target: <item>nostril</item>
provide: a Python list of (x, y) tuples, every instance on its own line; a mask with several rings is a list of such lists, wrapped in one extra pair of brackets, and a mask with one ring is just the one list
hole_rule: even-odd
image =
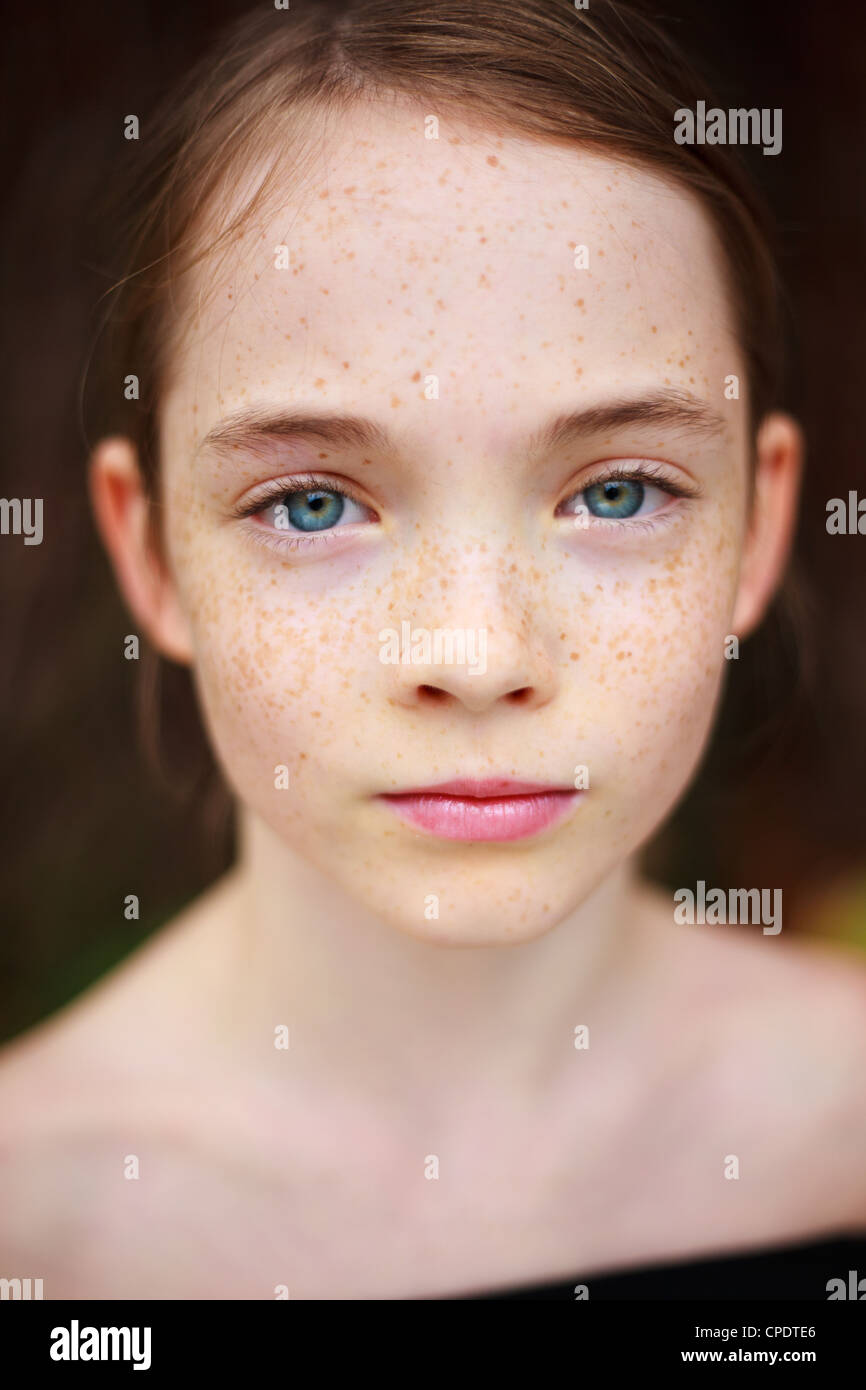
[(432, 700), (439, 701), (445, 698), (447, 693), (440, 688), (429, 685), (423, 684), (419, 686), (419, 692)]
[(524, 687), (519, 689), (509, 692), (508, 697), (512, 702), (519, 703), (523, 703), (527, 701), (531, 694), (531, 687)]

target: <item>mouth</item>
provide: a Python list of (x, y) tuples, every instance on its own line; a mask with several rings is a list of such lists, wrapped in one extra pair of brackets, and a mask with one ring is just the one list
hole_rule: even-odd
[(506, 779), (459, 779), (434, 786), (378, 797), (403, 820), (415, 828), (438, 838), (465, 841), (507, 841), (521, 839), (537, 834), (564, 819), (585, 793), (577, 790)]

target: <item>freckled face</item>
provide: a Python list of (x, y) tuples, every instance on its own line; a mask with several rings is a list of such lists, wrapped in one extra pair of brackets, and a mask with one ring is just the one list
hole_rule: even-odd
[[(396, 928), (423, 939), (474, 944), (530, 940), (554, 926), (647, 838), (685, 789), (706, 741), (722, 677), (744, 532), (746, 496), (746, 399), (725, 400), (725, 377), (745, 379), (709, 222), (687, 192), (589, 153), (460, 129), (441, 118), (438, 140), (424, 139), (423, 114), (377, 111), (335, 128), (328, 150), (259, 225), (247, 226), (230, 259), (198, 270), (204, 305), (177, 354), (162, 419), (167, 539), (194, 650), (194, 671), (213, 742), (236, 795), (298, 855)], [(546, 830), (509, 842), (456, 841), (409, 827), (380, 796), (462, 777), (504, 777), (573, 789), (576, 770), (586, 789), (568, 816)], [(285, 435), (202, 448), (205, 435), (234, 412), (249, 409), (364, 417), (382, 437), (367, 443)], [(613, 425), (600, 415), (560, 443), (544, 443), (544, 429), (555, 417), (665, 393), (687, 393), (723, 417), (719, 433), (648, 419)], [(435, 632), (464, 633), (467, 661), (436, 660)], [(414, 660), (382, 661), (405, 651), (408, 623)], [(424, 914), (436, 894), (439, 916)]]

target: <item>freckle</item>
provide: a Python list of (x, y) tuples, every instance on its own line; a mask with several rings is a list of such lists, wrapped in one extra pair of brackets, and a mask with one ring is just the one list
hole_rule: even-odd
[(391, 408), (396, 408), (400, 406), (401, 402), (400, 398), (396, 396), (392, 396), (390, 404), (391, 404)]
[(651, 328), (651, 332), (656, 333), (657, 331), (657, 327), (653, 325)]
[(579, 659), (579, 654), (573, 651), (570, 655), (570, 660), (575, 661)]
[(413, 381), (420, 381), (420, 371), (416, 371), (413, 375), (411, 379)]
[(350, 186), (343, 190), (344, 194), (349, 195), (353, 194), (356, 190), (356, 186)]
[(314, 381), (314, 386), (319, 389), (323, 388), (326, 384), (325, 379), (319, 378)]
[(342, 365), (344, 369), (349, 369), (350, 365), (348, 362), (343, 362)]
[(494, 167), (498, 166), (499, 161), (495, 155), (489, 155), (487, 158), (487, 162), (490, 166)]

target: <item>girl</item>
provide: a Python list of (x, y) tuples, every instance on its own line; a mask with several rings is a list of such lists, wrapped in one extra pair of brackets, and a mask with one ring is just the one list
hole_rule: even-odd
[[(683, 913), (707, 885), (662, 894), (639, 878), (637, 854), (686, 792), (708, 743), (722, 686), (783, 578), (795, 515), (803, 443), (796, 422), (778, 410), (776, 282), (759, 206), (723, 145), (681, 143), (682, 112), (713, 101), (654, 24), (621, 4), (486, 0), (338, 0), (255, 12), (166, 104), (158, 129), (141, 127), (149, 169), (136, 177), (128, 270), (110, 305), (90, 476), (95, 516), (137, 628), (166, 659), (191, 669), (210, 743), (237, 803), (235, 869), (75, 1005), (4, 1050), (0, 1102), (13, 1121), (2, 1154), (2, 1265), (41, 1270), (48, 1298), (437, 1298), (598, 1286), (611, 1272), (862, 1234), (866, 1223), (866, 971), (839, 949), (789, 943), (774, 883), (718, 888), (715, 912)], [(824, 1269), (808, 1271), (804, 1297), (826, 1298)]]

